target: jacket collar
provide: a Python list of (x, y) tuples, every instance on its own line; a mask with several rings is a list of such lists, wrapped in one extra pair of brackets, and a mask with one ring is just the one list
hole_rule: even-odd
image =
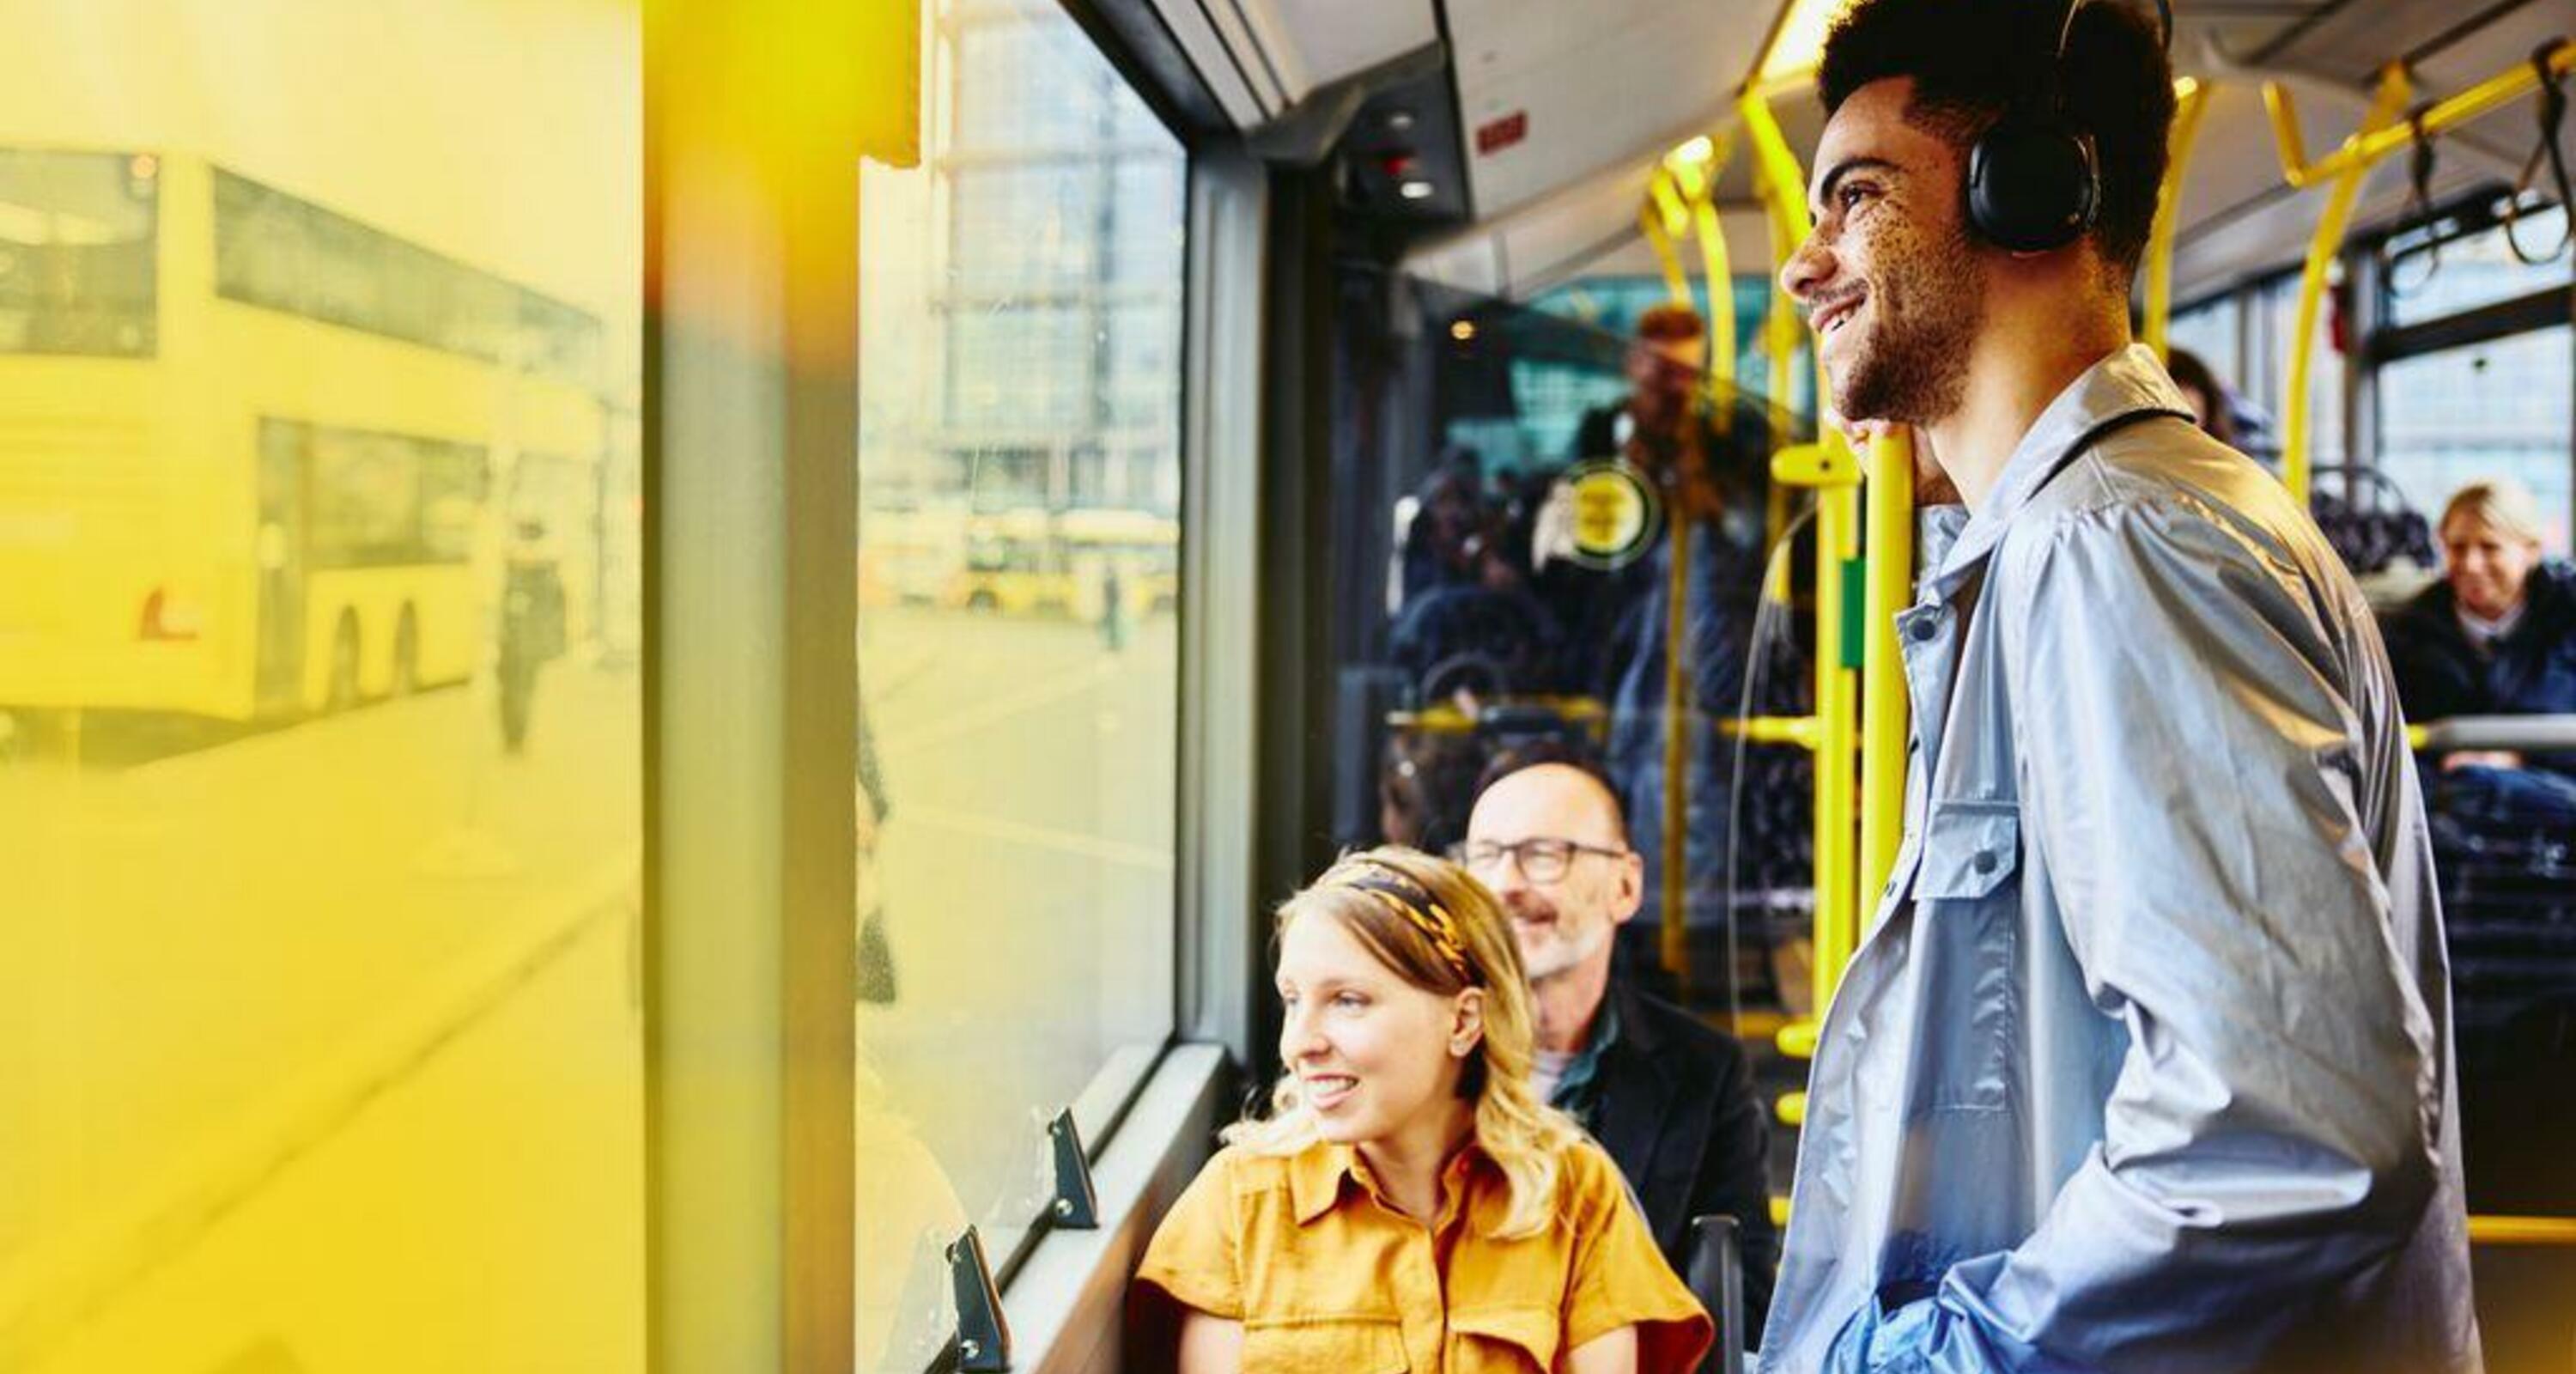
[(2192, 415), (2187, 402), (2148, 347), (2134, 343), (2103, 358), (2068, 385), (2042, 412), (2013, 450), (1987, 500), (1975, 510), (1931, 578), (1931, 588), (1946, 597), (1981, 566), (2016, 513), (2029, 503), (2055, 474), (2105, 428), (2137, 415), (2169, 414), (2190, 422)]

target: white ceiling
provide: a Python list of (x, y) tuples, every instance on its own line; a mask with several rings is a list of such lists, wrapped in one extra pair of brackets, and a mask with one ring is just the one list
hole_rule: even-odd
[[(1777, 0), (1443, 0), (1475, 223), (1412, 256), (1414, 271), (1462, 273), (1456, 284), (1508, 295), (1544, 286), (1599, 261), (1634, 266), (1640, 250), (1627, 241), (1653, 159), (1692, 134), (1722, 129), (1785, 4)], [(2177, 293), (2183, 299), (2301, 259), (2325, 193), (2285, 188), (2258, 90), (2266, 76), (2291, 81), (2311, 156), (2333, 149), (2360, 119), (2376, 64), (2412, 53), (2419, 98), (2438, 99), (2521, 60), (2543, 39), (2576, 30), (2576, 0), (2532, 0), (2497, 11), (2483, 0), (2177, 0), (2176, 70), (2212, 81), (2216, 91), (2186, 178), (2176, 261)], [(1154, 0), (1170, 21), (1217, 42), (1272, 115), (1319, 86), (1435, 42), (1441, 26), (1431, 0)], [(2535, 137), (2528, 100), (2515, 103), (2440, 143), (2435, 195), (2514, 174)], [(1767, 260), (1740, 148), (1718, 185), (1739, 270)], [(2403, 157), (2373, 173), (2355, 228), (2402, 214), (2407, 197)], [(1811, 96), (1793, 91), (1776, 104), (1792, 147), (1812, 148), (1822, 120)], [(1518, 143), (1480, 154), (1475, 131), (1516, 114), (1527, 130)]]
[[(1480, 216), (1499, 216), (1615, 165), (1644, 165), (1667, 148), (1718, 121), (1756, 59), (1778, 9), (1777, 0), (1447, 0), (1462, 127), (1466, 134), (1471, 196)], [(1476, 150), (1475, 129), (1517, 112), (1527, 115), (1527, 138), (1516, 145), (1485, 155)]]

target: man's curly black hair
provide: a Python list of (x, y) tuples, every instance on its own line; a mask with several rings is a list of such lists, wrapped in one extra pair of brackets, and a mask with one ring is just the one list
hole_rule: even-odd
[[(2061, 0), (1859, 0), (1828, 31), (1817, 81), (1828, 117), (1859, 88), (1883, 79), (1913, 78), (1909, 116), (1962, 151), (2016, 103), (2046, 99), (2049, 67), (2067, 10)], [(2130, 7), (2097, 0), (2077, 12), (2057, 86), (2068, 123), (2093, 139), (2101, 183), (2094, 235), (2098, 251), (2125, 288), (2143, 257), (2167, 160), (2167, 138), (2175, 107), (2170, 65), (2153, 21)]]

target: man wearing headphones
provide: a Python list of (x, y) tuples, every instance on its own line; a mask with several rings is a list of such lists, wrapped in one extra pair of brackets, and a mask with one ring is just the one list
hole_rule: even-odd
[(1860, 0), (1829, 36), (1818, 80), (1829, 118), (1814, 165), (1815, 231), (1783, 276), (1810, 315), (1831, 394), (1850, 423), (1906, 426), (1966, 499), (1968, 520), (1925, 544), (1917, 602), (1896, 619), (1913, 711), (1905, 838), (1891, 882), (1820, 1032), (1787, 1238), (1762, 1358), (1766, 1370), (2469, 1371), (2481, 1366), (2469, 1284), (2445, 956), (2426, 829), (2389, 666), (2362, 596), (2296, 501), (2244, 457), (2202, 434), (2154, 354), (2130, 340), (2126, 306), (2155, 205), (2174, 99), (2157, 29), (2105, 0), (2044, 9), (2020, 0)]

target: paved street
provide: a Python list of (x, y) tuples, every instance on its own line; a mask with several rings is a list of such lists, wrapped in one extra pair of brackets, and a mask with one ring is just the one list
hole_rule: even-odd
[[(11, 875), (0, 955), (0, 1367), (49, 1371), (288, 1371), (639, 1368), (641, 1331), (641, 1040), (633, 986), (633, 876), (640, 826), (637, 677), (566, 664), (548, 675), (528, 757), (502, 757), (487, 698), (460, 688), (257, 734), (86, 728), (80, 767), (51, 752), (0, 764), (0, 831)], [(918, 1368), (926, 1231), (978, 1219), (999, 1254), (1045, 1184), (1039, 1120), (1074, 1099), (1119, 1046), (1154, 1043), (1168, 1026), (1175, 624), (1158, 616), (1113, 655), (1089, 626), (983, 615), (872, 609), (863, 637), (863, 672), (893, 808), (876, 873), (899, 977), (895, 1003), (861, 1008), (862, 1353)]]

